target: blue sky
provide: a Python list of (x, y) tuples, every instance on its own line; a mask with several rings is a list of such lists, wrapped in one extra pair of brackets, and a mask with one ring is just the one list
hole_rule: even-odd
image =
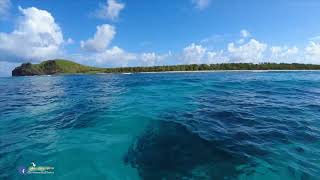
[(183, 0), (163, 0), (159, 1), (147, 0), (81, 0), (75, 1), (57, 0), (53, 1), (15, 0), (0, 0), (0, 75), (9, 75), (12, 67), (24, 62), (30, 61), (36, 63), (46, 59), (63, 58), (71, 59), (84, 64), (106, 67), (125, 66), (142, 66), (172, 64), (242, 62), (260, 63), (265, 62), (295, 62), (320, 64), (320, 0)]

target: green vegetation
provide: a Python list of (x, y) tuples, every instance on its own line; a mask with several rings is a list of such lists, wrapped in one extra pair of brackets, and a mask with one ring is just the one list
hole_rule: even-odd
[(71, 61), (65, 60), (48, 60), (50, 61), (45, 61), (39, 64), (35, 64), (27, 63), (23, 64), (12, 71), (13, 76), (43, 75), (56, 74), (69, 74), (84, 73), (88, 74), (103, 73), (127, 73), (150, 72), (178, 71), (199, 71), (222, 70), (320, 70), (320, 65), (304, 64), (299, 64), (295, 63), (291, 64), (279, 63), (281, 64), (271, 63), (254, 64), (248, 63), (235, 63), (213, 64), (204, 64), (196, 65), (198, 64), (184, 65), (163, 66), (141, 67), (132, 67), (110, 68), (99, 68), (87, 66), (82, 65)]
[(241, 63), (225, 63), (223, 64), (204, 64), (196, 65), (198, 64), (184, 65), (163, 66), (143, 67), (133, 67), (117, 68), (113, 68), (105, 69), (106, 74), (107, 73), (116, 73), (121, 72), (119, 73), (128, 72), (134, 73), (137, 72), (152, 72), (175, 71), (199, 71), (222, 70), (320, 70), (320, 65), (304, 64), (287, 64), (265, 63), (261, 64)]
[(13, 76), (19, 76), (38, 75), (42, 75), (59, 74), (64, 73), (68, 74), (83, 73), (96, 73), (101, 72), (105, 69), (101, 68), (97, 68), (95, 67), (85, 66), (71, 61), (56, 59), (58, 60), (53, 60), (45, 61), (39, 64), (37, 64), (25, 63), (18, 67), (13, 70), (12, 73)]
[(45, 61), (39, 64), (32, 65), (37, 69), (44, 71), (55, 69), (57, 72), (55, 73), (84, 73), (92, 71), (98, 71), (102, 69), (86, 66), (70, 61), (66, 60), (48, 60), (50, 61)]

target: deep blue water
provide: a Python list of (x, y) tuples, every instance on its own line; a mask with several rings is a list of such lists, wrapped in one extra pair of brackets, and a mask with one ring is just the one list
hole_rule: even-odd
[[(320, 72), (213, 72), (211, 73), (184, 73), (81, 75), (0, 78), (0, 179), (59, 179), (63, 180), (94, 179), (120, 180), (141, 179), (256, 179), (260, 180), (281, 179), (296, 179), (306, 180), (320, 179)], [(54, 166), (54, 174), (21, 174), (21, 168), (30, 166), (32, 161), (39, 166)]]

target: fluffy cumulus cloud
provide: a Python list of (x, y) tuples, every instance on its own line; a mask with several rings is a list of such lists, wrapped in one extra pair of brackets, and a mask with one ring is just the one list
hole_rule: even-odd
[(228, 48), (227, 46), (228, 53), (223, 55), (228, 58), (228, 62), (236, 62), (259, 63), (265, 62), (284, 63), (303, 63), (320, 64), (320, 44), (315, 37), (309, 43), (305, 48), (300, 49), (295, 46), (290, 47), (285, 45), (279, 46), (272, 46), (254, 39), (248, 39), (251, 37), (251, 33), (245, 29), (240, 32), (240, 41), (237, 46), (234, 42), (228, 44)]
[(115, 27), (107, 24), (103, 24), (105, 25), (97, 26), (97, 30), (93, 37), (85, 41), (81, 41), (80, 44), (81, 48), (86, 52), (83, 54), (77, 55), (72, 58), (77, 59), (82, 63), (100, 66), (113, 67), (136, 66), (146, 66), (161, 65), (165, 64), (164, 61), (168, 59), (171, 55), (171, 53), (163, 54), (159, 55), (153, 52), (134, 53), (128, 52), (121, 48), (117, 46), (109, 47), (116, 34), (116, 30)]
[(5, 61), (15, 61), (19, 62), (27, 60), (29, 61), (33, 61), (51, 58), (55, 58), (61, 54), (61, 49), (64, 43), (63, 35), (61, 29), (51, 14), (47, 11), (38, 9), (34, 7), (24, 9), (19, 6), (19, 9), (22, 15), (18, 22), (17, 21), (16, 29), (9, 33), (0, 33), (0, 60)]
[(117, 20), (121, 11), (125, 8), (125, 4), (124, 3), (120, 3), (115, 0), (107, 0), (106, 4), (100, 6), (100, 10), (99, 8), (95, 13), (95, 14), (98, 18), (105, 19), (113, 20)]
[(248, 31), (244, 29), (240, 31), (240, 39), (238, 40), (238, 44), (242, 44), (243, 43), (250, 37), (251, 37), (251, 33)]
[(184, 48), (178, 57), (179, 63), (188, 64), (197, 64), (232, 63), (263, 63), (267, 62), (280, 63), (303, 63), (320, 64), (320, 43), (316, 41), (310, 41), (308, 45), (300, 49), (296, 46), (292, 46), (280, 45), (281, 46), (268, 45), (268, 44), (257, 40), (253, 38), (250, 32), (246, 30), (242, 30), (240, 33), (240, 38), (241, 42), (237, 41), (228, 43), (225, 49), (219, 50), (213, 50), (203, 45), (193, 43), (188, 46)]
[(182, 63), (187, 64), (200, 64), (204, 63), (206, 64), (222, 62), (226, 62), (226, 58), (222, 56), (223, 52), (223, 51), (218, 52), (212, 51), (210, 51), (206, 48), (201, 45), (199, 45), (192, 43), (192, 44), (184, 48), (181, 55)]
[(156, 60), (157, 62), (158, 56), (157, 57), (156, 53), (153, 52), (151, 53), (142, 53), (141, 58), (141, 60), (147, 64), (147, 65), (151, 65), (155, 64)]
[(162, 54), (158, 54), (154, 52), (150, 52), (148, 53), (143, 53), (138, 56), (138, 60), (140, 60), (142, 65), (147, 66), (167, 65), (171, 63), (170, 62), (171, 58), (173, 58), (173, 54), (170, 52)]
[(270, 47), (270, 58), (268, 58), (268, 61), (271, 62), (298, 62), (301, 60), (299, 56), (299, 50), (298, 48), (294, 46), (295, 47), (279, 46), (274, 46)]
[(139, 58), (139, 56), (137, 57), (141, 60), (141, 64), (145, 66), (151, 66), (160, 65), (162, 60), (166, 59), (165, 58), (165, 56), (160, 56), (158, 55), (154, 52), (150, 52), (148, 53), (142, 53)]
[(80, 61), (87, 64), (94, 64), (100, 66), (106, 66), (110, 67), (119, 66), (127, 66), (130, 61), (137, 59), (137, 56), (133, 53), (129, 53), (117, 46), (109, 48), (109, 46), (116, 34), (116, 30), (114, 26), (107, 24), (102, 24), (104, 25), (97, 26), (97, 30), (93, 37), (85, 41), (81, 41), (80, 44), (81, 47), (86, 53), (77, 57), (76, 58)]
[(98, 65), (108, 66), (115, 67), (121, 67), (128, 66), (130, 62), (131, 61), (136, 59), (137, 57), (134, 53), (130, 53), (116, 46), (110, 49), (106, 49), (105, 51), (98, 53), (93, 54), (91, 57), (91, 58), (95, 60)]
[(201, 63), (203, 60), (205, 56), (207, 49), (201, 46), (202, 45), (197, 45), (193, 43), (192, 44), (188, 46), (183, 49), (182, 57), (185, 63), (190, 64), (194, 64)]
[(95, 53), (91, 53), (84, 55), (83, 54), (79, 55), (73, 57), (73, 59), (77, 59), (80, 63), (102, 67), (113, 67), (144, 66), (150, 66), (163, 65), (170, 64), (169, 59), (173, 56), (171, 52), (163, 54), (159, 54), (152, 52), (138, 53), (134, 53), (126, 51), (118, 46), (114, 46), (114, 47), (107, 49), (106, 49), (102, 52)]
[(2, 19), (8, 16), (9, 11), (11, 4), (10, 0), (0, 0), (0, 19)]
[(198, 9), (202, 10), (207, 8), (207, 6), (208, 8), (211, 2), (211, 0), (192, 0), (193, 5)]
[(113, 39), (116, 33), (114, 26), (109, 25), (107, 24), (103, 24), (105, 25), (97, 26), (97, 30), (93, 38), (89, 39), (86, 41), (81, 41), (81, 48), (88, 51), (99, 52), (101, 52), (105, 50), (109, 45)]
[(267, 48), (267, 45), (258, 41), (254, 39), (251, 39), (250, 41), (242, 45), (236, 46), (235, 43), (229, 43), (228, 46), (228, 50), (231, 62), (252, 62), (256, 63), (262, 60), (263, 60), (263, 55)]

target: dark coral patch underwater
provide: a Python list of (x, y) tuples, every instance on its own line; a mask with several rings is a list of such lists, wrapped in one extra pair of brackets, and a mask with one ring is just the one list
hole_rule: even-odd
[(150, 124), (146, 130), (129, 149), (124, 158), (125, 163), (130, 165), (138, 170), (139, 175), (143, 179), (190, 179), (194, 178), (199, 179), (232, 179), (242, 172), (240, 166), (247, 166), (250, 164), (250, 160), (246, 156), (238, 155), (229, 151), (224, 150), (221, 143), (208, 141), (202, 138), (198, 135), (189, 131), (186, 127), (176, 122), (162, 121), (157, 121)]

